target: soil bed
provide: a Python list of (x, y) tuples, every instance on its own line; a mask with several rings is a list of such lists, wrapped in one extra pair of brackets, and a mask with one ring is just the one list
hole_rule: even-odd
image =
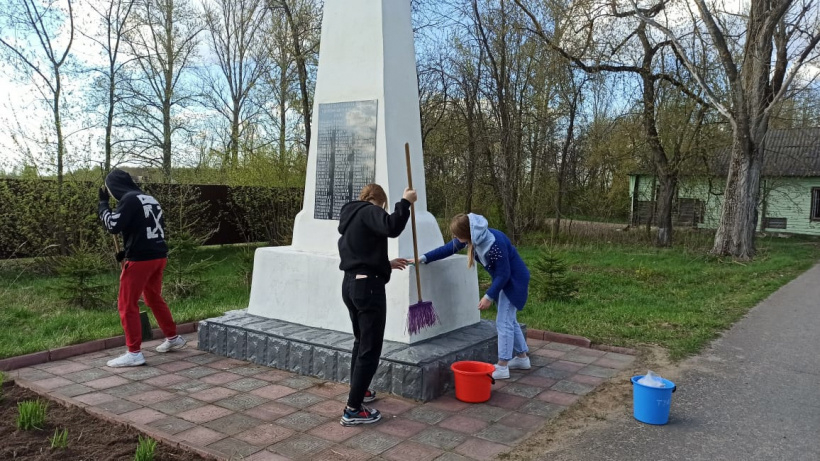
[[(49, 400), (33, 392), (7, 382), (3, 387), (3, 396), (0, 400), (0, 460), (92, 460), (96, 461), (111, 460), (133, 460), (140, 432), (132, 428), (100, 420), (80, 409), (65, 407), (54, 401)], [(39, 398), (48, 402), (46, 421), (42, 430), (21, 431), (16, 428), (17, 411), (17, 402), (27, 400), (35, 400)], [(192, 461), (205, 459), (176, 447), (172, 447), (158, 443), (155, 452), (155, 461)], [(49, 439), (54, 435), (55, 429), (68, 429), (68, 447), (52, 449)]]

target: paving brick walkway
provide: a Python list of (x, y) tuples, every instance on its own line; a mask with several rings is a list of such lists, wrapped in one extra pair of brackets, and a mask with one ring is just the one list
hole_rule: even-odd
[(510, 380), (497, 381), (490, 400), (483, 404), (466, 404), (455, 399), (452, 393), (424, 404), (387, 395), (371, 405), (382, 412), (383, 420), (371, 426), (346, 428), (338, 424), (349, 387), (213, 355), (196, 349), (196, 336), (190, 335), (188, 349), (166, 354), (150, 352), (160, 341), (143, 344), (148, 366), (122, 369), (106, 368), (105, 363), (123, 350), (112, 349), (30, 367), (10, 372), (20, 384), (75, 405), (86, 407), (90, 413), (115, 421), (125, 422), (152, 436), (219, 459), (270, 460), (312, 460), (377, 459), (418, 461), (432, 460), (491, 459), (515, 445), (588, 392), (632, 363), (633, 356), (529, 339), (533, 369), (513, 372)]

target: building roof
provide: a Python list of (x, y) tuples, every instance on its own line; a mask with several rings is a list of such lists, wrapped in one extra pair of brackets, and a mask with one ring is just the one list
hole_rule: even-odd
[[(801, 128), (797, 129), (770, 129), (766, 136), (762, 174), (766, 177), (797, 177), (820, 176), (820, 128)], [(728, 165), (731, 149), (727, 147), (720, 150), (713, 166), (713, 173), (721, 176), (728, 173)]]

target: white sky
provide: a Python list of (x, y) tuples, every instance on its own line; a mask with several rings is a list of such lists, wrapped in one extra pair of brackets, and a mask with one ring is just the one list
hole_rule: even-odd
[[(0, 63), (0, 171), (9, 169), (11, 165), (19, 164), (22, 158), (10, 135), (12, 129), (17, 123), (33, 138), (42, 138), (43, 134), (53, 137), (52, 119), (50, 112), (30, 83), (11, 80), (9, 63)], [(81, 123), (87, 123), (87, 117), (82, 117), (84, 86), (90, 82), (90, 76), (79, 77), (70, 75), (63, 79), (66, 89), (63, 102), (64, 132), (67, 136), (67, 152), (69, 163), (83, 164), (86, 159), (97, 160), (102, 158), (101, 130), (84, 128)], [(101, 53), (99, 45), (76, 32), (72, 52), (75, 61), (87, 68), (106, 63)], [(74, 0), (75, 27), (88, 32), (95, 30), (96, 15), (89, 6), (90, 1), (101, 2), (106, 0)], [(749, 4), (747, 0), (718, 0), (720, 10), (736, 13)], [(689, 13), (683, 8), (684, 3), (677, 3), (678, 9), (669, 12), (672, 24), (686, 22)], [(214, 59), (210, 56), (205, 56), (207, 47), (201, 46), (199, 62), (207, 63)], [(817, 66), (811, 66), (804, 71), (815, 75), (818, 71)], [(37, 143), (29, 142), (27, 147), (33, 151), (38, 151)], [(0, 9), (4, 5), (18, 0), (0, 0)], [(204, 32), (200, 42), (206, 44), (209, 39)], [(7, 38), (8, 30), (3, 30), (0, 34)], [(204, 0), (193, 0), (199, 4)]]
[[(102, 143), (104, 128), (90, 128), (84, 125), (89, 123), (89, 118), (84, 112), (86, 88), (91, 82), (94, 75), (86, 70), (96, 67), (107, 67), (107, 59), (100, 45), (83, 35), (80, 31), (90, 35), (97, 30), (99, 17), (90, 6), (92, 1), (97, 4), (106, 3), (106, 0), (74, 0), (75, 33), (69, 61), (73, 60), (71, 67), (67, 67), (62, 81), (64, 86), (62, 102), (63, 132), (66, 140), (68, 163), (81, 167), (104, 158)], [(30, 80), (21, 81), (21, 77), (5, 59), (0, 65), (0, 172), (20, 163), (24, 157), (12, 139), (11, 132), (18, 125), (32, 138), (43, 139), (42, 132), (53, 138), (53, 118), (50, 107), (45, 103)], [(200, 34), (199, 65), (216, 61), (207, 48), (209, 37), (205, 31)], [(61, 36), (54, 42), (64, 47), (68, 37), (68, 28), (64, 27)], [(29, 140), (26, 147), (34, 151), (40, 150), (36, 141)], [(19, 0), (0, 0), (0, 9), (5, 4)], [(9, 40), (9, 30), (2, 30), (3, 38)], [(208, 0), (193, 0), (199, 6)], [(81, 75), (75, 71), (79, 68), (86, 69)], [(58, 4), (66, 6), (65, 0), (57, 0)], [(5, 50), (0, 48), (0, 56), (5, 56)], [(121, 46), (121, 56), (125, 51), (125, 47)]]

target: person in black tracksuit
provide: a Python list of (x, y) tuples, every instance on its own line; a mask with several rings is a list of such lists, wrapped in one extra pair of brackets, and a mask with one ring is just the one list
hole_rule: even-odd
[[(141, 328), (138, 302), (141, 296), (151, 310), (166, 340), (156, 348), (157, 352), (164, 353), (184, 348), (187, 340), (177, 334), (177, 328), (170, 310), (161, 293), (163, 275), (168, 253), (162, 207), (156, 199), (142, 191), (127, 172), (114, 168), (105, 179), (105, 184), (99, 191), (98, 214), (106, 230), (111, 233), (123, 235), (124, 249), (116, 258), (123, 262), (118, 298), (118, 308), (125, 335), (127, 350), (125, 354), (107, 362), (108, 367), (131, 367), (145, 364), (145, 358), (141, 351)], [(112, 195), (117, 201), (117, 208), (112, 211), (108, 205)]]
[(339, 230), (341, 235), (338, 244), (341, 259), (340, 268), (344, 273), (342, 298), (349, 312), (355, 339), (352, 354), (349, 397), (341, 421), (344, 426), (373, 423), (382, 418), (378, 410), (363, 407), (363, 402), (375, 401), (375, 393), (368, 388), (379, 364), (386, 320), (386, 302), (385, 285), (390, 279), (392, 269), (403, 270), (407, 265), (407, 260), (401, 258), (390, 260), (387, 253), (388, 239), (398, 237), (404, 229), (410, 216), (410, 205), (417, 200), (416, 192), (409, 188), (404, 191), (402, 200), (396, 203), (394, 212), (389, 215), (385, 209), (388, 198), (380, 185), (370, 184), (362, 190), (359, 201), (350, 202), (341, 208)]

